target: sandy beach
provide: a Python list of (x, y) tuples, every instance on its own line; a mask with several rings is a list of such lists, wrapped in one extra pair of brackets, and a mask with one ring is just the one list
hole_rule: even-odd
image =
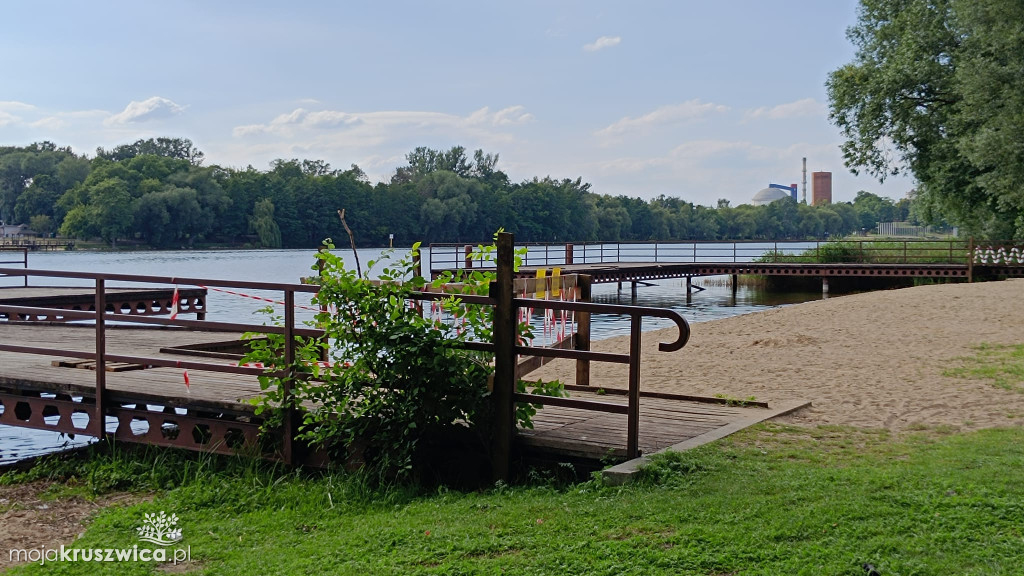
[[(977, 344), (1021, 344), (1024, 340), (1024, 279), (997, 282), (932, 285), (843, 296), (693, 325), (690, 341), (683, 350), (669, 354), (657, 351), (657, 342), (674, 340), (674, 329), (644, 333), (643, 343), (641, 389), (707, 396), (722, 395), (768, 401), (803, 399), (814, 405), (782, 420), (803, 425), (842, 425), (903, 430), (947, 424), (964, 430), (1024, 424), (1024, 393), (998, 388), (989, 383), (943, 375), (944, 370), (961, 365), (959, 358), (975, 355)], [(625, 388), (626, 366), (599, 363), (592, 370), (593, 386)], [(531, 374), (530, 378), (558, 379), (573, 383), (573, 364), (559, 360)], [(593, 343), (596, 351), (627, 352), (628, 337), (618, 337)]]

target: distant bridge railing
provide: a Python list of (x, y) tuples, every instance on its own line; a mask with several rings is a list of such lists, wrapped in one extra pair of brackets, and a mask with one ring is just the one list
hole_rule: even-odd
[(6, 237), (0, 238), (0, 248), (14, 248), (19, 249), (23, 248), (35, 251), (39, 250), (44, 251), (57, 250), (74, 249), (75, 245), (75, 241), (70, 239), (56, 238), (50, 238), (28, 237), (16, 236), (18, 237)]
[[(540, 267), (639, 262), (648, 263), (740, 263), (744, 262), (793, 263), (834, 263), (851, 262), (883, 264), (967, 264), (972, 261), (981, 264), (982, 254), (1019, 264), (1024, 248), (1002, 243), (974, 246), (971, 240), (842, 240), (838, 241), (707, 241), (528, 243), (517, 244), (524, 267)], [(474, 260), (471, 255), (476, 245), (464, 243), (434, 243), (429, 246), (432, 272), (494, 266)]]

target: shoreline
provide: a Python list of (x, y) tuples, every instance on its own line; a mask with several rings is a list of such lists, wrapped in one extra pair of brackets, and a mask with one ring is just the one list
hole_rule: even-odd
[[(943, 375), (943, 371), (960, 366), (959, 358), (975, 355), (978, 344), (1010, 345), (1024, 343), (1023, 279), (966, 284), (960, 283), (929, 285), (840, 296), (691, 325), (691, 342), (678, 353), (658, 353), (657, 342), (674, 339), (671, 329), (643, 333), (641, 390), (744, 399), (753, 396), (759, 401), (810, 400), (813, 405), (779, 421), (806, 426), (837, 425), (902, 431), (941, 426), (967, 430), (1024, 424), (1024, 393), (998, 388), (987, 382)], [(626, 366), (607, 365), (592, 369), (592, 386), (623, 388), (626, 382)], [(531, 374), (531, 378), (573, 380), (574, 364), (557, 360)], [(595, 352), (625, 352), (629, 337), (614, 337), (593, 343)]]

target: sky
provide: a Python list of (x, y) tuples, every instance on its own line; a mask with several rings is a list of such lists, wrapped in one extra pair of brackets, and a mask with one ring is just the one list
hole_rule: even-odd
[(860, 189), (899, 200), (915, 185), (902, 176), (880, 183), (867, 175), (855, 176), (842, 164), (840, 131), (828, 122), (827, 73), (852, 60), (854, 52), (844, 33), (856, 20), (856, 0), (586, 1), (277, 1), (82, 2), (37, 0), (5, 3), (0, 29), (0, 145), (20, 146), (45, 139), (92, 156), (96, 150), (158, 136), (190, 138), (206, 156), (206, 165), (267, 170), (274, 159), (321, 159), (342, 170), (357, 164), (372, 181), (388, 181), (414, 147), (479, 149), (500, 155), (499, 167), (515, 182), (538, 177), (584, 179), (595, 193), (645, 198), (672, 195), (697, 204), (744, 203), (768, 184), (801, 183), (801, 159), (806, 156), (808, 171), (833, 172), (833, 201), (851, 201)]

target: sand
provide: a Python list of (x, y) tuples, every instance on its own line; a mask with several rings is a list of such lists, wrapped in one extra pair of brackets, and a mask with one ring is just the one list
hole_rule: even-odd
[[(942, 375), (945, 370), (962, 365), (962, 357), (975, 355), (977, 344), (1024, 344), (1024, 279), (997, 282), (932, 285), (843, 296), (693, 325), (689, 345), (675, 353), (658, 352), (657, 342), (674, 340), (674, 329), (644, 333), (640, 389), (706, 396), (723, 395), (733, 398), (754, 398), (771, 403), (782, 400), (805, 399), (814, 405), (782, 419), (786, 422), (803, 425), (843, 425), (900, 431), (946, 425), (966, 430), (1024, 424), (1024, 393), (997, 387), (988, 382)], [(625, 388), (626, 366), (598, 363), (592, 370), (593, 386)], [(573, 364), (559, 360), (531, 374), (530, 378), (558, 378), (567, 383), (574, 382)], [(629, 338), (619, 337), (593, 343), (594, 351), (627, 352)]]

